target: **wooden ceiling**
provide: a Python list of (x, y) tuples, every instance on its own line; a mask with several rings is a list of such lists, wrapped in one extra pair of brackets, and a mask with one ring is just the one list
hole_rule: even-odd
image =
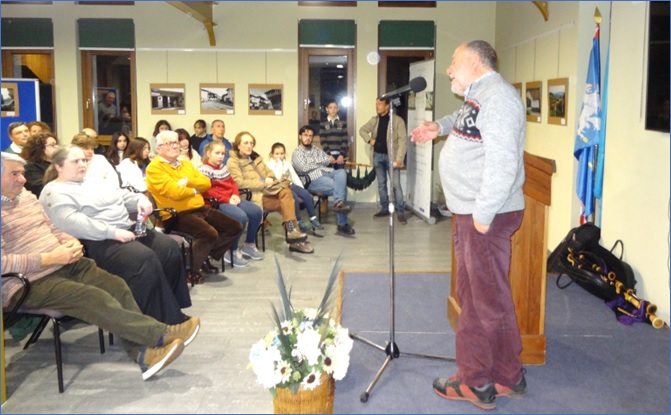
[(167, 3), (175, 7), (183, 12), (188, 16), (202, 23), (208, 34), (210, 46), (216, 46), (216, 40), (213, 28), (217, 24), (213, 22), (213, 15), (212, 8), (215, 3), (214, 1), (182, 1), (174, 2), (172, 1)]

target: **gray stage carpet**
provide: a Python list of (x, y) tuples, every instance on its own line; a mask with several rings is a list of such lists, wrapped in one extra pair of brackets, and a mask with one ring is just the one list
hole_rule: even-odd
[[(612, 311), (600, 300), (574, 284), (561, 291), (555, 286), (555, 276), (549, 275), (547, 283), (546, 318), (547, 362), (544, 366), (527, 366), (528, 395), (522, 400), (498, 399), (496, 413), (670, 413), (669, 353), (670, 339), (668, 329), (655, 330), (649, 325), (641, 323), (626, 327), (616, 320)], [(360, 402), (360, 398), (386, 359), (386, 353), (355, 339), (348, 376), (336, 383), (335, 413), (483, 413), (469, 403), (448, 401), (436, 395), (431, 388), (434, 377), (448, 377), (456, 371), (455, 363), (403, 355), (391, 361), (372, 390), (367, 403)], [(446, 319), (447, 298), (449, 291), (449, 274), (397, 274), (395, 278), (395, 342), (402, 353), (424, 354), (454, 357), (454, 334)], [(342, 282), (342, 325), (383, 347), (390, 339), (389, 274), (345, 273)]]

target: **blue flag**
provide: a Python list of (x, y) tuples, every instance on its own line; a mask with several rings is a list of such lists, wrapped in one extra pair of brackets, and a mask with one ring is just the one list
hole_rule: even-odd
[(600, 68), (600, 32), (599, 25), (597, 25), (591, 51), (583, 101), (579, 118), (574, 151), (574, 155), (579, 163), (576, 186), (577, 195), (582, 203), (580, 222), (584, 223), (590, 215), (594, 214), (594, 185), (596, 154), (595, 147), (599, 142), (601, 127)]

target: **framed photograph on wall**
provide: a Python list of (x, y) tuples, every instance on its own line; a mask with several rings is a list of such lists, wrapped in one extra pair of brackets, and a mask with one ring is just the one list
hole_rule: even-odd
[(532, 122), (541, 123), (541, 118), (542, 86), (542, 81), (534, 81), (532, 82), (527, 82), (525, 95), (526, 101), (526, 116), (528, 122)]
[(150, 84), (151, 94), (151, 113), (159, 115), (168, 114), (172, 114), (185, 115), (185, 84), (156, 84)]
[(6, 117), (20, 117), (19, 105), (18, 83), (4, 83), (4, 81), (1, 85), (1, 95), (2, 99), (1, 106), (1, 116)]
[(521, 82), (516, 82), (518, 83), (512, 83), (512, 85), (518, 92), (520, 96), (520, 98), (524, 99), (522, 88), (523, 86)]
[(200, 110), (201, 114), (234, 114), (234, 84), (202, 83), (200, 85)]
[(282, 104), (283, 84), (249, 84), (248, 87), (249, 94), (248, 105), (250, 115), (282, 115)]
[(567, 125), (567, 117), (566, 112), (568, 100), (567, 91), (568, 93), (568, 78), (561, 78), (555, 79), (548, 80), (548, 123), (565, 126)]

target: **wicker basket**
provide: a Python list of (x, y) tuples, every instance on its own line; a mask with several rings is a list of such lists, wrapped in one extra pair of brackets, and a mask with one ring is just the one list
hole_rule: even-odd
[(302, 386), (295, 395), (287, 388), (277, 388), (276, 392), (276, 396), (273, 401), (273, 405), (274, 413), (279, 414), (332, 414), (333, 410), (335, 387), (335, 382), (333, 378), (325, 373), (322, 373), (320, 380), (320, 385), (313, 390), (304, 390)]

